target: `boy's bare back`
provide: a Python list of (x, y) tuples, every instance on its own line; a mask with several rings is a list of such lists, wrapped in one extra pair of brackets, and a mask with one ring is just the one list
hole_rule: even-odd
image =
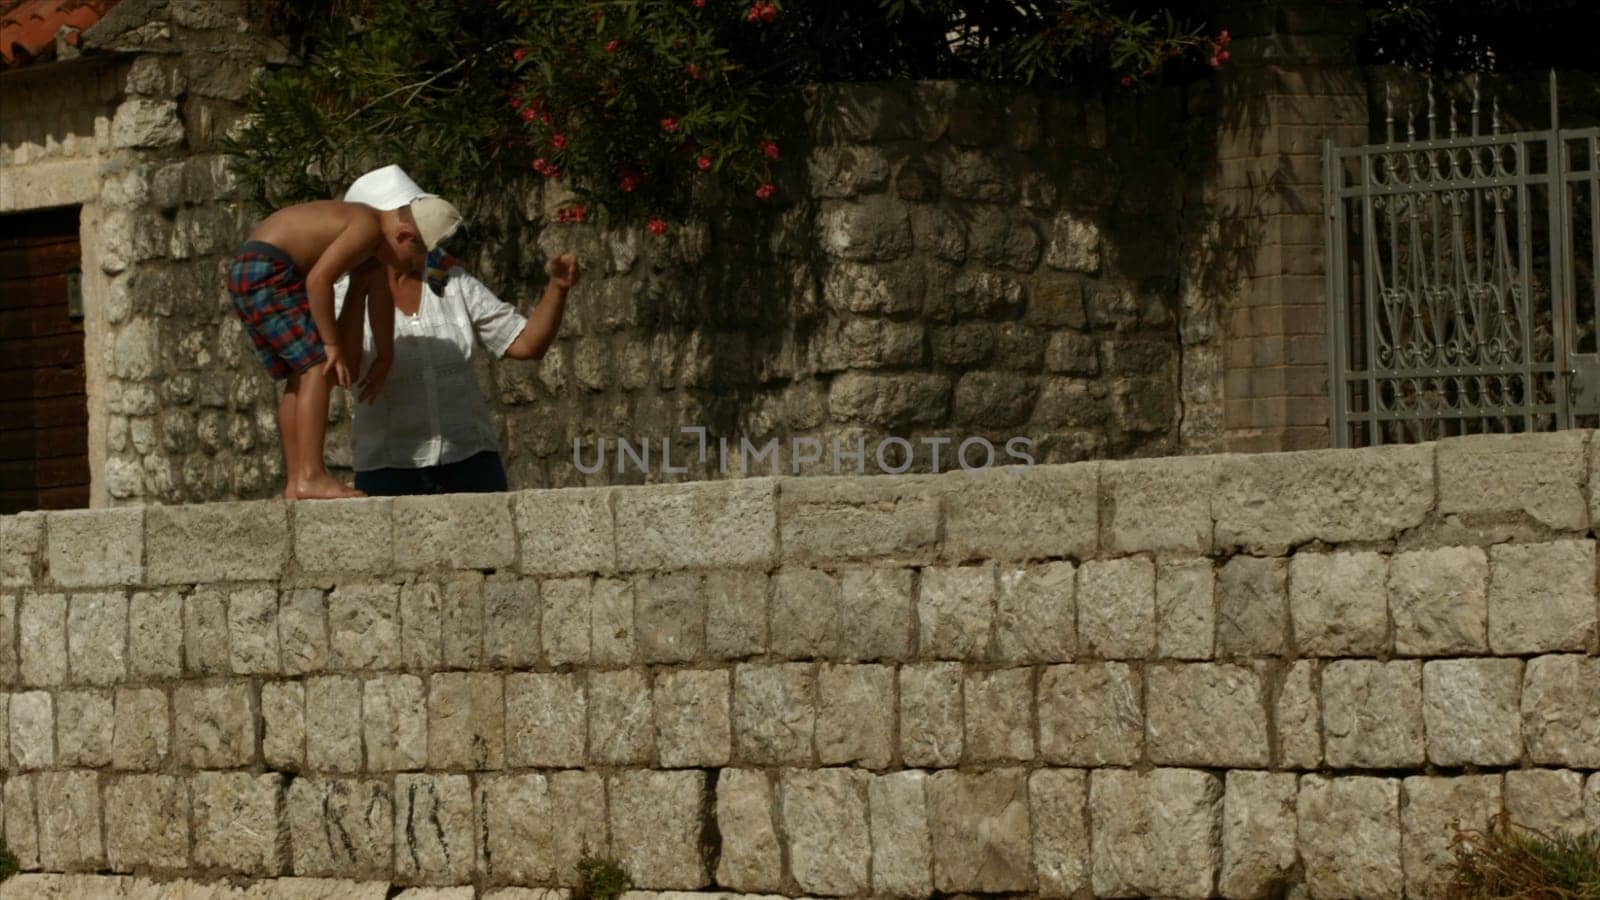
[(329, 276), (329, 283), (372, 259), (380, 244), (382, 229), (379, 211), (362, 204), (328, 200), (303, 203), (279, 210), (262, 221), (248, 238), (274, 245), (291, 257), (300, 271), (310, 275), (336, 243), (340, 245), (337, 261), (331, 258), (318, 274)]

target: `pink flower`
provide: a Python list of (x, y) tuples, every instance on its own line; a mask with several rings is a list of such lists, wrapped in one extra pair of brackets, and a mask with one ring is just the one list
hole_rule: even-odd
[(770, 140), (764, 140), (759, 144), (759, 148), (762, 153), (768, 157), (775, 160), (780, 158), (780, 153), (779, 146), (774, 142)]
[(1218, 38), (1218, 42), (1225, 45), (1231, 42), (1231, 35), (1227, 29), (1223, 29), (1219, 34)]
[(567, 139), (563, 134), (557, 133), (552, 136), (551, 142), (553, 147), (558, 151), (564, 150), (567, 144)]
[(697, 8), (704, 8), (706, 0), (693, 0), (692, 5)]
[(520, 116), (524, 122), (532, 121), (536, 114), (535, 108), (530, 105), (521, 109)]
[(557, 210), (557, 221), (563, 223), (580, 223), (585, 220), (587, 209), (585, 204), (575, 204), (571, 206)]
[(515, 49), (512, 55), (513, 61), (520, 62), (528, 54), (529, 50), (526, 47)]
[(673, 118), (669, 117), (662, 119), (660, 124), (662, 129), (667, 132), (676, 132), (679, 123)]
[(606, 44), (604, 48), (607, 54), (612, 54), (617, 51), (619, 44), (618, 40), (613, 39)]
[(1120, 82), (1123, 87), (1131, 87), (1133, 80), (1131, 76), (1125, 75), (1121, 77)]
[(710, 157), (702, 154), (697, 161), (697, 165), (700, 171), (708, 171), (712, 166), (712, 161)]
[(774, 20), (777, 13), (776, 6), (768, 0), (756, 0), (746, 12), (746, 21), (751, 23), (762, 22), (770, 22)]
[(658, 217), (652, 217), (647, 224), (648, 229), (654, 234), (658, 235), (665, 235), (668, 230), (667, 223), (662, 219)]
[(618, 172), (620, 189), (624, 192), (633, 192), (642, 181), (642, 173), (636, 168), (632, 166), (623, 166)]
[(759, 199), (768, 199), (775, 193), (776, 189), (774, 185), (770, 183), (764, 183), (759, 186), (755, 192), (755, 196)]
[(520, 109), (524, 103), (520, 97), (514, 97), (510, 100), (510, 104), (513, 109)]
[(551, 165), (545, 158), (541, 157), (535, 159), (532, 164), (532, 168), (540, 174), (548, 178), (558, 178), (561, 170)]
[(700, 80), (701, 74), (697, 67), (692, 63), (685, 64), (685, 73), (693, 80)]
[(1218, 59), (1222, 62), (1227, 62), (1231, 57), (1230, 51), (1222, 50), (1218, 55)]
[(1219, 68), (1223, 61), (1218, 57), (1220, 56), (1212, 55), (1208, 61), (1210, 66), (1214, 68)]

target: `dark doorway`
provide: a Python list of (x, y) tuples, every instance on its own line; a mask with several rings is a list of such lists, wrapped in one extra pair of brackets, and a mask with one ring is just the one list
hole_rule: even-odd
[(24, 510), (86, 507), (89, 499), (88, 424), (85, 370), (85, 348), (79, 285), (80, 251), (77, 207), (0, 216), (0, 515)]

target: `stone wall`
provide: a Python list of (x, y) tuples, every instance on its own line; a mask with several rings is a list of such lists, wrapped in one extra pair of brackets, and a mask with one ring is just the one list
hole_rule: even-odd
[[(393, 500), (226, 504), (29, 514), (0, 519), (0, 734), (6, 735), (2, 833), (27, 870), (169, 878), (338, 878), (388, 885), (573, 887), (584, 853), (616, 858), (641, 890), (828, 896), (1014, 892), (1042, 896), (1256, 897), (1303, 883), (1314, 897), (1420, 895), (1446, 850), (1453, 820), (1475, 825), (1500, 808), (1538, 828), (1600, 828), (1600, 681), (1592, 434), (1576, 432), (1364, 450), (1102, 462), (933, 476), (762, 479)], [(35, 878), (24, 889), (131, 890), (134, 880)], [(284, 880), (252, 896), (321, 896), (356, 885)]]

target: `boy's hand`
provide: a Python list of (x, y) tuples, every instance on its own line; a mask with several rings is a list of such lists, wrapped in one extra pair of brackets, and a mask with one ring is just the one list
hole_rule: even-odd
[(566, 289), (572, 288), (579, 280), (579, 271), (575, 256), (569, 253), (558, 256), (551, 260), (548, 267), (551, 277), (551, 283), (559, 288)]
[(323, 368), (324, 375), (332, 380), (334, 384), (347, 389), (352, 385), (352, 375), (349, 365), (343, 358), (337, 344), (324, 344), (324, 350), (326, 361)]
[(358, 398), (360, 402), (369, 404), (374, 402), (380, 391), (392, 366), (392, 358), (379, 356), (374, 361), (360, 382)]

